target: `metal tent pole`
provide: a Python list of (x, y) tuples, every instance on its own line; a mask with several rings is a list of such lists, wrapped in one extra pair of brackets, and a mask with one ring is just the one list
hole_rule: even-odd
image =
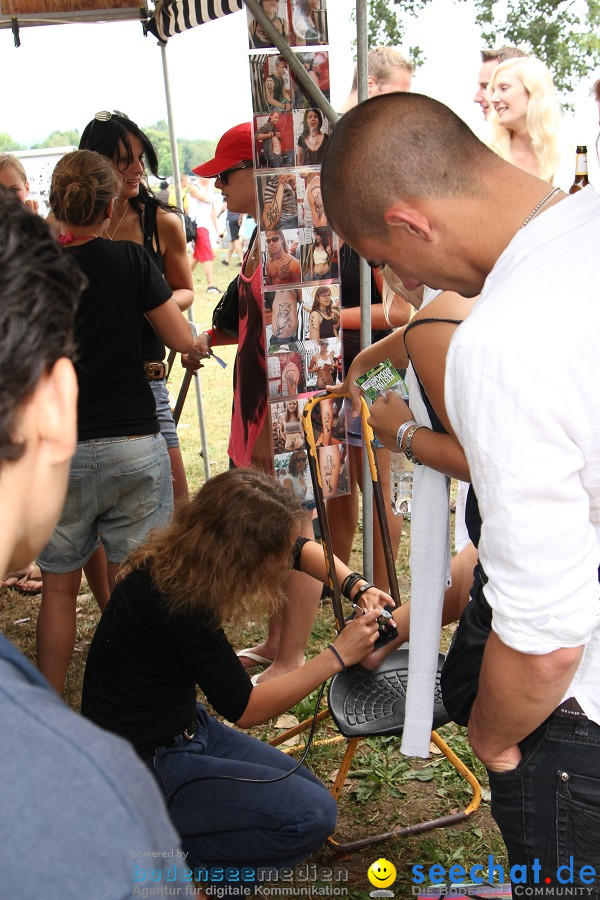
[[(163, 73), (171, 155), (173, 170), (177, 206), (183, 210), (183, 203), (179, 167), (179, 163), (172, 109), (167, 54), (167, 45), (161, 42), (160, 44)], [(199, 371), (195, 380), (196, 403), (198, 423), (200, 435), (205, 481), (210, 477), (210, 468), (202, 399)], [(194, 325), (193, 305), (187, 311), (188, 320)]]
[[(363, 571), (368, 581), (373, 581), (373, 494), (370, 467), (367, 453), (363, 451), (362, 467), (363, 481), (362, 503), (363, 507)], [(367, 0), (356, 0), (358, 97), (359, 103), (368, 98), (368, 75)], [(361, 321), (360, 342), (361, 348), (369, 346), (372, 340), (371, 319), (371, 271), (366, 261), (360, 258), (360, 297)]]

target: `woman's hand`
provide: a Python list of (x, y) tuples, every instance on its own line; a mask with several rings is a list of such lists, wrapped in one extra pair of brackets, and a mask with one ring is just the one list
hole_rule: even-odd
[(397, 431), (401, 424), (414, 419), (412, 412), (406, 402), (394, 391), (388, 390), (384, 396), (380, 397), (372, 404), (368, 421), (375, 434), (382, 444), (393, 452), (398, 452), (398, 446), (396, 441)]
[[(395, 602), (392, 597), (375, 586), (372, 586), (359, 597), (358, 605), (365, 611), (377, 610), (379, 615), (386, 606), (395, 607)], [(363, 580), (357, 582), (350, 593), (354, 596), (367, 581)], [(357, 616), (361, 616), (361, 612), (357, 612)], [(390, 622), (393, 628), (395, 623)]]
[(340, 633), (333, 644), (346, 666), (350, 666), (359, 662), (372, 651), (374, 643), (378, 636), (378, 630), (377, 619), (380, 614), (380, 610), (372, 610), (356, 618), (347, 624)]

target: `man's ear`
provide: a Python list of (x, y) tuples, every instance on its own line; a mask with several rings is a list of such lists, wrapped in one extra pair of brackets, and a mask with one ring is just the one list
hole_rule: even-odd
[(35, 389), (28, 412), (32, 417), (29, 427), (36, 428), (40, 446), (46, 451), (49, 464), (61, 463), (71, 458), (77, 444), (77, 402), (78, 390), (76, 374), (72, 362), (63, 356), (57, 360), (48, 372), (42, 375)]
[(377, 91), (377, 82), (373, 75), (368, 75), (367, 82), (367, 95), (369, 98), (374, 95)]
[(419, 237), (429, 242), (433, 241), (433, 236), (430, 222), (427, 216), (413, 207), (405, 203), (395, 205), (387, 210), (384, 214), (384, 221), (390, 227), (400, 227)]

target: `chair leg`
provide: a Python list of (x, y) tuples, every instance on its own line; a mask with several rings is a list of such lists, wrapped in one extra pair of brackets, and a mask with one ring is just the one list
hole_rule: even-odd
[[(376, 843), (381, 843), (394, 838), (399, 838), (440, 828), (452, 826), (464, 821), (478, 808), (481, 800), (481, 788), (477, 779), (434, 730), (432, 734), (432, 741), (438, 747), (459, 773), (469, 784), (474, 792), (470, 803), (463, 812), (458, 813), (406, 826), (358, 840), (345, 843), (340, 843), (330, 836), (327, 842), (336, 855), (355, 852)], [(359, 738), (353, 738), (349, 742), (346, 752), (332, 791), (333, 796), (338, 799), (358, 743)]]
[[(293, 737), (304, 732), (311, 727), (313, 720), (313, 715), (311, 717), (283, 732), (283, 733), (268, 741), (269, 745), (276, 747)], [(316, 720), (316, 724), (318, 724), (325, 718), (330, 715), (330, 710), (327, 708), (318, 713)]]

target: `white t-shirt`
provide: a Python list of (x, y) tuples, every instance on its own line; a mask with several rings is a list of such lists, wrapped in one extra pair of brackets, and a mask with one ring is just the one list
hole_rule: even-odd
[(213, 191), (198, 184), (197, 188), (201, 191), (205, 191), (208, 199), (204, 201), (194, 197), (190, 192), (188, 196), (189, 209), (188, 214), (196, 223), (197, 227), (205, 228), (210, 231), (212, 227), (212, 219)]
[(600, 725), (600, 593), (597, 574), (600, 560), (600, 271), (597, 258), (600, 241), (600, 197), (590, 187), (551, 207), (515, 235), (488, 277), (478, 303), (453, 338), (447, 360), (445, 392), (449, 417), (467, 457), (483, 521), (479, 553), (488, 581), (483, 593), (493, 610), (493, 628), (503, 643), (521, 653), (546, 654), (562, 647), (585, 646), (579, 668), (565, 696), (575, 696), (588, 717)]

